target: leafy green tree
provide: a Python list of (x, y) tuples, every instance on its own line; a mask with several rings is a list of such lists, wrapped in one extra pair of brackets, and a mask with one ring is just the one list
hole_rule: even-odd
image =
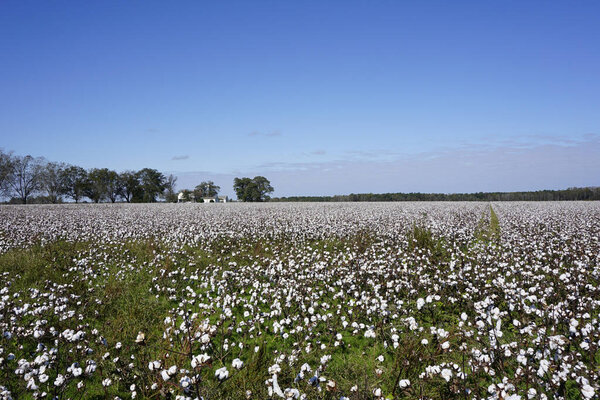
[(257, 176), (251, 179), (246, 177), (234, 179), (234, 189), (239, 200), (246, 202), (262, 202), (270, 199), (268, 194), (273, 192), (274, 190), (269, 181), (269, 180), (262, 176)]
[(188, 202), (192, 201), (193, 197), (193, 193), (192, 191), (188, 189), (184, 189), (181, 193), (182, 193), (182, 199), (181, 197), (182, 202)]
[(270, 198), (269, 194), (273, 192), (274, 188), (271, 186), (270, 181), (266, 178), (262, 176), (257, 176), (253, 178), (253, 188), (255, 196), (254, 201), (268, 201)]
[(96, 203), (98, 203), (103, 200), (109, 197), (110, 185), (111, 174), (110, 173), (111, 171), (106, 168), (94, 168), (89, 171), (88, 174), (87, 184), (85, 190), (86, 196)]
[(140, 183), (141, 191), (141, 201), (146, 202), (156, 202), (158, 197), (162, 194), (166, 187), (166, 179), (164, 175), (155, 169), (145, 168), (137, 172)]
[(213, 181), (205, 181), (197, 185), (193, 191), (196, 201), (200, 201), (203, 197), (213, 197), (217, 196), (220, 190), (219, 186), (215, 185)]
[(123, 183), (120, 178), (119, 174), (115, 171), (111, 170), (106, 170), (105, 174), (106, 184), (106, 193), (109, 200), (113, 203), (115, 203), (118, 197), (122, 195), (123, 189)]
[(66, 185), (65, 172), (66, 166), (64, 163), (49, 162), (42, 166), (40, 180), (41, 178), (41, 188), (46, 192), (48, 201), (54, 204), (62, 201), (62, 196), (67, 192)]
[(142, 189), (141, 188), (140, 179), (137, 173), (133, 171), (125, 171), (119, 174), (119, 179), (121, 183), (121, 195), (125, 200), (128, 203), (132, 202), (136, 198), (141, 198)]
[(252, 201), (251, 198), (250, 187), (252, 183), (252, 179), (247, 177), (237, 178), (237, 176), (234, 180), (233, 188), (236, 193), (238, 200), (246, 202), (247, 201)]
[(87, 174), (86, 170), (78, 166), (71, 165), (66, 167), (61, 171), (64, 188), (64, 194), (73, 199), (77, 203), (85, 196), (86, 188), (88, 184)]

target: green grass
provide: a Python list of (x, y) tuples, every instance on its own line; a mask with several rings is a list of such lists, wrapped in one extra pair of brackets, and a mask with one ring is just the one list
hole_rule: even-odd
[(475, 236), (476, 242), (487, 244), (492, 244), (497, 245), (500, 243), (501, 235), (500, 225), (498, 217), (490, 204), (489, 209), (489, 213), (484, 214), (480, 220), (474, 236)]

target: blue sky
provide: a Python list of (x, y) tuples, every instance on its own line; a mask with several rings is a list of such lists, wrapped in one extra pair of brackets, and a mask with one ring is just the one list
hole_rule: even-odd
[(319, 195), (358, 192), (451, 192), (531, 190), (600, 184), (600, 2), (505, 1), (497, 2), (300, 1), (145, 2), (7, 1), (0, 2), (0, 148), (90, 167), (108, 167), (117, 170), (151, 167), (179, 175), (179, 188), (192, 187), (201, 180), (214, 179), (230, 195), (233, 177), (263, 175), (271, 180), (278, 195)]

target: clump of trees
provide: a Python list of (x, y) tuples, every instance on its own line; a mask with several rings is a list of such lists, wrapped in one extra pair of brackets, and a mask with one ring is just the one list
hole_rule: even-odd
[(172, 202), (178, 201), (175, 189), (177, 178), (172, 175), (166, 176), (155, 169), (147, 168), (137, 171), (125, 171), (120, 173), (106, 168), (94, 168), (86, 170), (81, 167), (63, 163), (49, 162), (41, 157), (21, 156), (0, 150), (0, 193), (2, 197), (9, 198), (11, 203), (59, 203), (69, 199), (77, 203), (86, 198), (95, 203), (125, 201), (129, 203), (134, 202), (155, 202), (161, 199)]
[(194, 198), (198, 201), (205, 197), (217, 197), (220, 190), (219, 186), (215, 185), (213, 181), (204, 181), (195, 187), (192, 193)]
[(180, 192), (181, 196), (180, 201), (185, 202), (202, 202), (204, 198), (209, 197), (217, 197), (219, 192), (221, 188), (212, 181), (203, 181), (194, 188), (193, 190), (185, 189)]
[(273, 192), (274, 190), (268, 179), (262, 176), (257, 176), (251, 179), (247, 177), (237, 178), (234, 179), (234, 187), (238, 200), (246, 202), (257, 202), (268, 201), (270, 198), (269, 194)]

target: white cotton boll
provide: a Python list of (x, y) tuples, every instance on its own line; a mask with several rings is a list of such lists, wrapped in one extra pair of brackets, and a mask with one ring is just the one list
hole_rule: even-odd
[(399, 381), (399, 387), (402, 389), (404, 389), (410, 386), (410, 380), (406, 379), (403, 379)]
[(38, 385), (36, 383), (34, 378), (30, 378), (27, 383), (27, 389), (30, 390), (34, 391), (38, 389)]
[(281, 372), (281, 367), (277, 364), (275, 364), (270, 367), (269, 367), (268, 371), (269, 375), (272, 375), (277, 374)]
[(593, 398), (595, 394), (595, 389), (588, 384), (584, 384), (581, 390), (581, 394), (585, 397), (583, 398), (589, 399)]
[(444, 341), (441, 345), (442, 349), (446, 350), (450, 347), (450, 343), (447, 341), (445, 343)]
[(375, 338), (376, 336), (375, 331), (371, 329), (369, 329), (364, 333), (364, 337), (369, 338)]
[(417, 301), (417, 309), (420, 310), (425, 304), (425, 300), (423, 298), (419, 298)]
[(135, 343), (143, 343), (145, 340), (145, 335), (144, 333), (140, 331), (137, 336), (135, 340)]
[(448, 382), (449, 382), (452, 376), (452, 371), (449, 369), (442, 369), (441, 373), (440, 373), (442, 377), (443, 378)]
[(382, 396), (382, 392), (381, 388), (377, 388), (373, 390), (373, 393), (375, 397), (380, 397)]
[(292, 388), (286, 388), (283, 392), (284, 397), (287, 399), (298, 399), (300, 396), (300, 391), (299, 393), (298, 389)]
[(168, 374), (172, 376), (176, 374), (177, 372), (177, 367), (175, 366), (171, 366), (168, 370)]
[(58, 386), (60, 386), (64, 383), (65, 379), (63, 375), (62, 374), (58, 374), (54, 382), (54, 386), (60, 387)]
[(161, 372), (161, 376), (164, 381), (168, 381), (170, 378), (170, 376), (167, 370), (162, 370)]
[(377, 357), (377, 360), (380, 362), (384, 362), (384, 357), (385, 356), (381, 355)]
[(243, 367), (243, 361), (238, 358), (237, 358), (232, 361), (232, 367), (239, 370), (240, 369)]
[(580, 347), (585, 350), (589, 350), (590, 347), (588, 342), (584, 341), (582, 343), (581, 341)]
[(425, 338), (423, 340), (422, 338), (421, 344), (424, 345), (428, 345), (429, 341)]
[(195, 368), (204, 364), (208, 363), (211, 359), (211, 357), (205, 353), (200, 355), (192, 357), (191, 364), (192, 368)]
[(180, 386), (185, 389), (191, 386), (192, 380), (187, 376), (185, 376), (180, 379)]
[(107, 378), (103, 380), (102, 383), (103, 386), (106, 387), (110, 386), (112, 384), (112, 380), (109, 378)]
[(540, 361), (540, 366), (537, 372), (538, 376), (543, 377), (546, 373), (548, 370), (550, 363), (550, 362), (544, 359)]
[(225, 366), (215, 371), (215, 377), (219, 380), (225, 380), (229, 375), (229, 373)]
[(88, 361), (88, 364), (85, 369), (85, 373), (88, 375), (90, 375), (94, 373), (97, 368), (97, 364), (96, 363), (92, 361)]

